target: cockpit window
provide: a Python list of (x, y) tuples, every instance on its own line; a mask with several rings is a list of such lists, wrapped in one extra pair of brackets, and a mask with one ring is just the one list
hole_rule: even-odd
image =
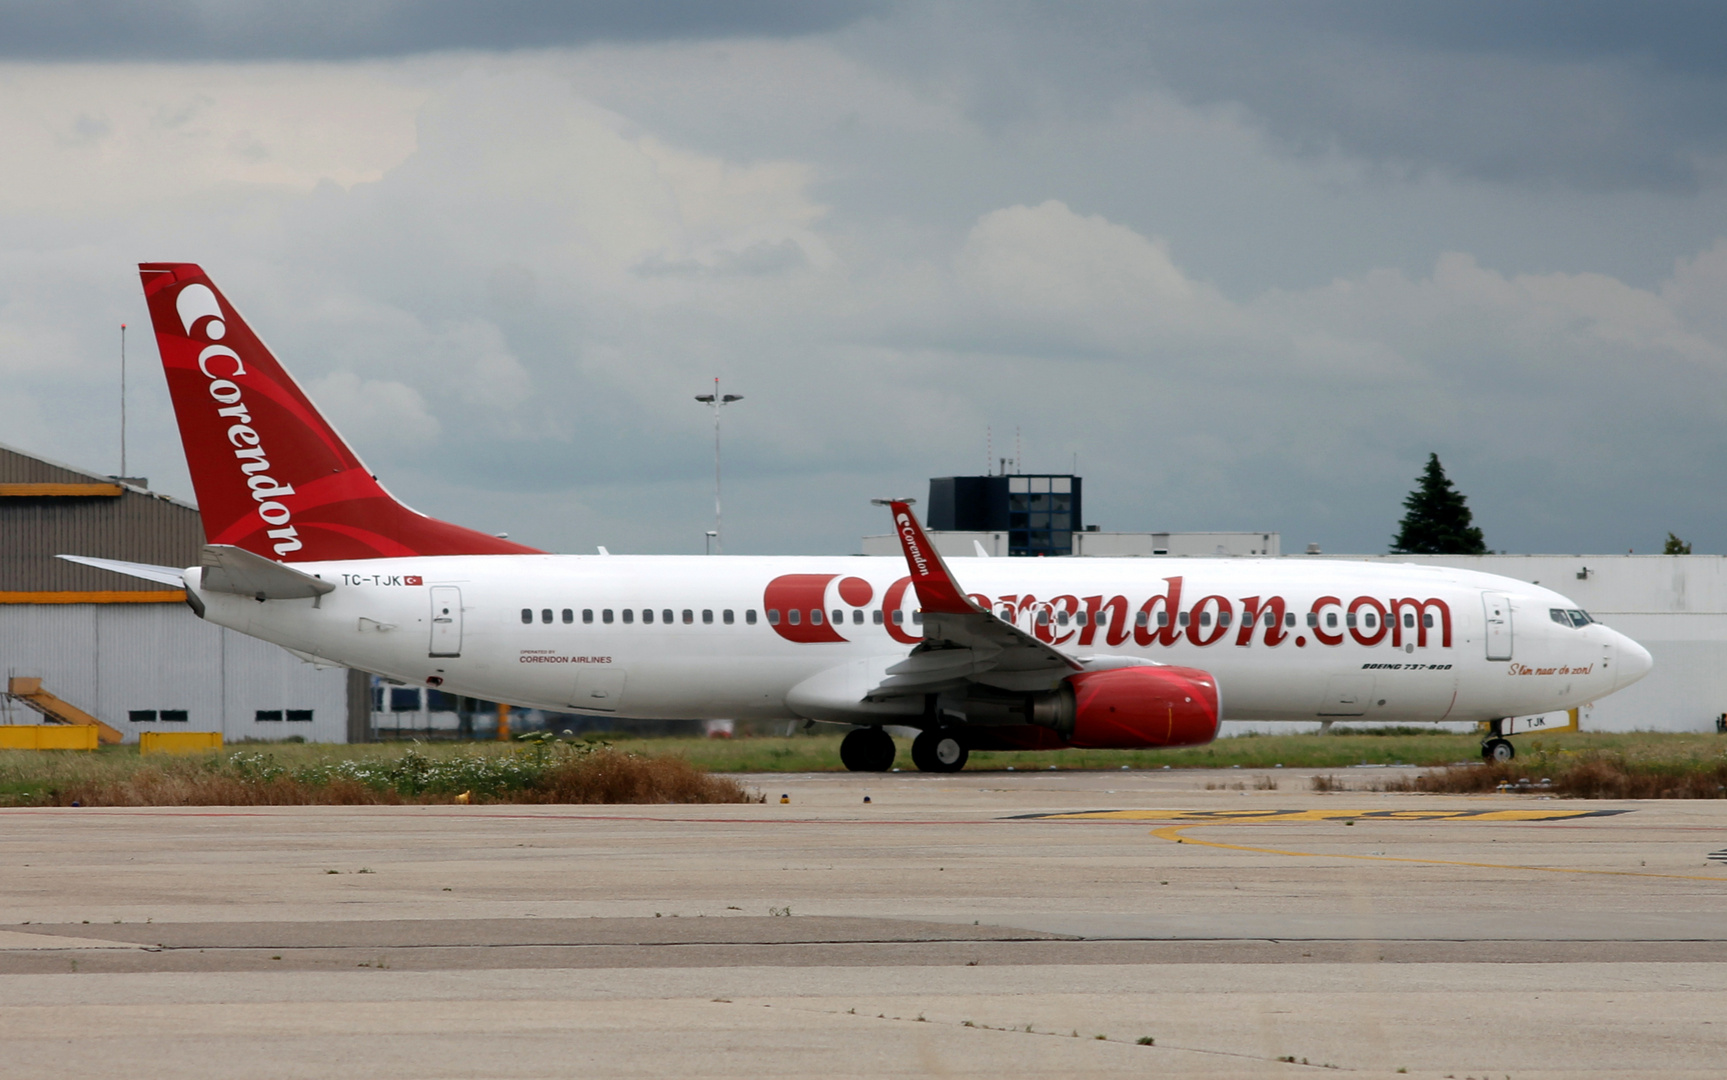
[(1580, 628), (1589, 624), (1594, 621), (1586, 612), (1576, 609), (1550, 609), (1550, 617), (1557, 623), (1564, 626)]

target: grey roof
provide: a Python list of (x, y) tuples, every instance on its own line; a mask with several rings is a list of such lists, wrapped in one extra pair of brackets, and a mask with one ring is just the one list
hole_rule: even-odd
[[(160, 591), (162, 585), (59, 560), (57, 554), (73, 554), (180, 567), (196, 565), (205, 538), (197, 508), (131, 483), (121, 483), (119, 496), (85, 497), (47, 496), (0, 496), (0, 592), (87, 591)], [(0, 483), (116, 483), (117, 478), (61, 464), (0, 444)]]

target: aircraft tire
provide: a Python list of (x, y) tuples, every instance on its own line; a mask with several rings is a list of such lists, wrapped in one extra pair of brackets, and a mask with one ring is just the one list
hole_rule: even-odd
[(921, 772), (946, 773), (957, 772), (964, 768), (970, 753), (957, 733), (950, 729), (933, 729), (921, 732), (913, 742), (912, 751), (913, 762)]
[(1485, 761), (1498, 764), (1510, 762), (1515, 756), (1515, 747), (1509, 740), (1498, 737), (1486, 740), (1482, 745), (1482, 756)]
[(841, 761), (849, 771), (862, 772), (887, 772), (892, 765), (896, 752), (893, 740), (879, 727), (857, 728), (847, 734), (842, 741), (840, 751)]

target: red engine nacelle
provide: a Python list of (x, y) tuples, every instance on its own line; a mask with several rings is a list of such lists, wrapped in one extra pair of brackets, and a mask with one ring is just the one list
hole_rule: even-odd
[(1216, 737), (1220, 719), (1220, 699), (1215, 680), (1209, 672), (1185, 667), (1161, 666), (1122, 668), (1076, 674), (1067, 680), (1073, 691), (1072, 732), (1062, 732), (1067, 742), (1074, 747), (1119, 749), (1207, 744)]

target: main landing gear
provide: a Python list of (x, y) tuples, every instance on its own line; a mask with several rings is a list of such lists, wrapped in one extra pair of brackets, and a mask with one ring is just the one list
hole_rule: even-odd
[(923, 730), (912, 743), (912, 761), (922, 772), (957, 772), (963, 769), (969, 756), (969, 751), (954, 730), (943, 728)]
[(840, 754), (842, 762), (848, 770), (864, 772), (886, 772), (892, 765), (896, 752), (895, 744), (890, 736), (879, 727), (857, 728), (846, 735), (840, 746)]
[(1515, 758), (1515, 746), (1502, 735), (1504, 720), (1495, 720), (1491, 722), (1489, 736), (1481, 743), (1481, 754), (1484, 761), (1489, 763), (1500, 764), (1509, 762)]

